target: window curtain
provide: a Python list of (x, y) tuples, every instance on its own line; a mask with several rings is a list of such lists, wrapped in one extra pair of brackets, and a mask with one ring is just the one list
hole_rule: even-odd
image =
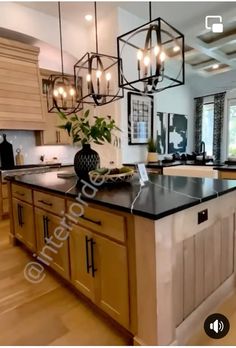
[(213, 155), (215, 156), (215, 160), (220, 160), (221, 154), (222, 131), (223, 129), (224, 109), (225, 95), (225, 91), (224, 93), (220, 93), (215, 95), (214, 98), (214, 121), (213, 142)]
[(200, 97), (195, 99), (195, 151), (198, 152), (199, 150), (200, 144), (202, 140), (202, 122), (203, 104), (203, 97)]

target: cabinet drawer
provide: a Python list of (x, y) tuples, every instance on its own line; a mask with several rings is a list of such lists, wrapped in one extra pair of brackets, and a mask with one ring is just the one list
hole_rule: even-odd
[(30, 203), (32, 203), (32, 193), (31, 189), (18, 185), (14, 184), (12, 184), (12, 195), (17, 198), (23, 201)]
[(36, 206), (53, 213), (57, 215), (62, 215), (62, 212), (65, 211), (65, 201), (64, 199), (57, 196), (52, 195), (37, 191), (34, 191), (34, 203)]
[(4, 198), (8, 198), (8, 191), (7, 184), (3, 184), (2, 187), (2, 197)]
[[(83, 217), (78, 218), (78, 223), (83, 226), (107, 236), (122, 242), (125, 242), (125, 218), (121, 216), (108, 212), (98, 209), (90, 207), (85, 207), (85, 209)], [(68, 209), (69, 215), (73, 215), (73, 210), (76, 214), (76, 207), (74, 204), (71, 213), (70, 207), (74, 202), (68, 202)], [(78, 215), (81, 210), (78, 208), (77, 212)]]

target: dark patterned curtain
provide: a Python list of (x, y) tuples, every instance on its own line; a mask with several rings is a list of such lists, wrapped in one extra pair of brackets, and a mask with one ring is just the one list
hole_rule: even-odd
[(225, 92), (224, 93), (220, 93), (215, 95), (214, 98), (214, 121), (213, 142), (213, 156), (214, 154), (216, 160), (220, 160), (221, 154), (221, 150), (222, 132), (223, 126), (224, 112)]
[(203, 97), (200, 97), (195, 99), (195, 151), (197, 152), (199, 151), (199, 147), (202, 140), (202, 122), (203, 104)]

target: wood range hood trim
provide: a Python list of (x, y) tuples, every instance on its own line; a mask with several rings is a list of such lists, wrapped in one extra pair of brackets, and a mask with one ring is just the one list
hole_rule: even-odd
[(43, 111), (42, 96), (42, 89), (38, 61), (40, 48), (16, 41), (7, 39), (0, 37), (0, 129), (21, 130), (44, 130), (46, 126), (45, 121), (45, 116)]

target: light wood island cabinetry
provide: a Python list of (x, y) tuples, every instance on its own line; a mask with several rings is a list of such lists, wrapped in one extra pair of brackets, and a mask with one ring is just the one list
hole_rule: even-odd
[[(38, 179), (38, 185), (32, 184), (37, 180), (36, 176), (16, 179), (17, 183), (9, 183), (14, 194), (11, 199), (13, 210), (11, 241), (19, 240), (28, 246), (26, 234), (17, 224), (19, 203), (26, 210), (26, 206), (31, 208), (35, 228), (32, 232), (36, 241), (36, 254), (41, 257), (44, 250), (53, 259), (49, 266), (64, 278), (75, 289), (89, 299), (90, 303), (132, 334), (135, 345), (184, 345), (193, 333), (203, 325), (203, 319), (211, 313), (230, 293), (235, 292), (236, 261), (236, 192), (234, 182), (208, 179), (175, 178), (156, 175), (155, 190), (158, 200), (153, 196), (154, 187), (146, 197), (148, 187), (144, 188), (142, 199), (147, 198), (139, 216), (136, 211), (132, 215), (129, 209), (115, 208), (113, 196), (109, 207), (103, 205), (106, 199), (111, 199), (111, 191), (104, 188), (92, 203), (85, 203), (83, 214), (79, 216), (79, 208), (77, 204), (78, 192), (76, 188), (69, 196), (64, 195), (72, 186), (73, 180), (64, 182), (58, 180), (53, 190), (39, 189), (42, 177)], [(52, 246), (47, 240), (55, 233), (56, 227), (61, 226), (63, 217), (68, 237), (56, 255), (48, 249)], [(126, 195), (127, 186), (113, 192), (128, 201), (137, 194), (137, 186), (134, 185), (135, 191), (131, 191), (132, 196)], [(44, 173), (45, 182), (54, 183), (57, 179), (55, 173)], [(180, 191), (181, 183), (189, 193)], [(23, 200), (32, 197), (32, 204)], [(149, 206), (151, 213), (147, 210), (148, 202), (152, 202)], [(27, 190), (33, 191), (30, 197)], [(179, 210), (180, 203), (184, 208)], [(24, 181), (23, 186), (18, 182)], [(67, 215), (62, 214), (63, 209)]]

